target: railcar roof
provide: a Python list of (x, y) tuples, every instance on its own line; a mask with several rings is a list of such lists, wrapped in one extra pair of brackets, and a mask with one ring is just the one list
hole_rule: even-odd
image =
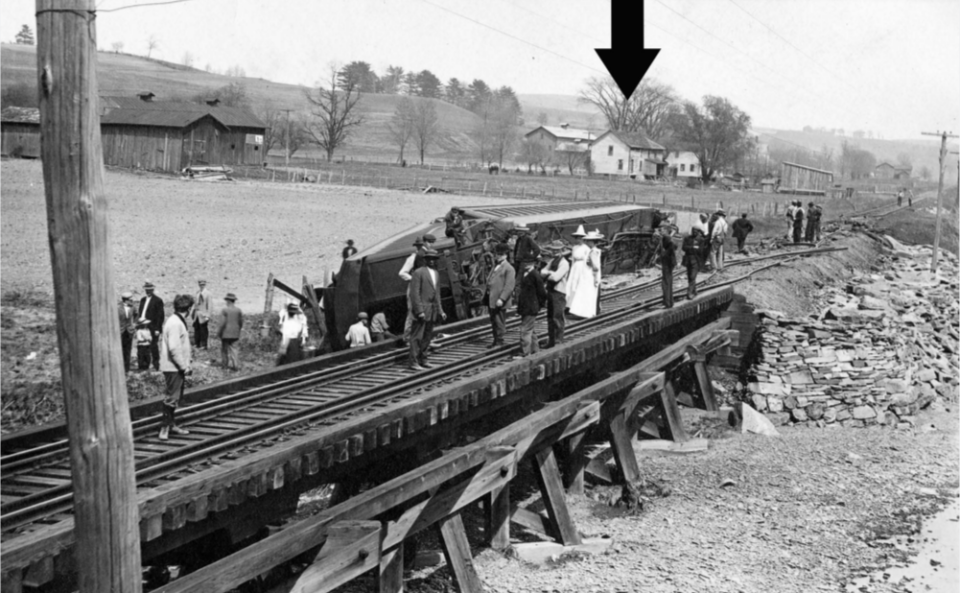
[(575, 216), (591, 215), (641, 210), (645, 207), (633, 204), (625, 204), (616, 202), (594, 201), (580, 201), (578, 202), (536, 202), (520, 204), (501, 205), (491, 205), (472, 208), (468, 207), (464, 208), (465, 218), (480, 218), (503, 219), (508, 221), (521, 220), (525, 222), (551, 221)]

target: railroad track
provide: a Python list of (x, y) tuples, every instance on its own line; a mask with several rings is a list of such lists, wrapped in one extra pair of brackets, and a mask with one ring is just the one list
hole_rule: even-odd
[[(460, 323), (458, 333), (437, 340), (438, 349), (430, 358), (433, 367), (422, 373), (406, 368), (406, 350), (378, 351), (350, 362), (253, 387), (182, 409), (177, 418), (192, 432), (161, 441), (156, 437), (159, 419), (156, 415), (133, 422), (137, 485), (145, 487), (194, 473), (199, 464), (267, 446), (285, 435), (336, 424), (350, 418), (398, 403), (422, 386), (450, 380), (507, 362), (517, 348), (519, 319), (508, 322), (509, 346), (488, 350), (489, 328), (485, 318)], [(72, 492), (66, 440), (61, 439), (2, 455), (0, 525), (5, 539), (30, 524), (60, 521), (72, 511)], [(624, 317), (660, 304), (659, 280), (608, 292), (603, 299), (603, 315), (569, 324), (570, 337), (593, 334), (622, 321)], [(824, 250), (816, 250), (731, 261), (727, 267), (779, 260)], [(537, 325), (538, 335), (546, 335), (546, 319), (542, 314)], [(683, 279), (677, 285), (678, 294), (686, 287)]]

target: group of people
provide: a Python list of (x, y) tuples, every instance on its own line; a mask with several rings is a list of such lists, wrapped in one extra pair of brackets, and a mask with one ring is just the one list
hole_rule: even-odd
[(822, 216), (822, 208), (813, 202), (809, 202), (807, 210), (803, 208), (802, 201), (796, 200), (791, 202), (787, 209), (786, 215), (788, 224), (788, 237), (792, 237), (793, 243), (808, 242), (817, 242), (821, 239), (820, 228)]
[[(198, 349), (207, 350), (209, 338), (209, 325), (212, 315), (212, 297), (206, 287), (207, 281), (200, 279), (197, 295), (181, 294), (174, 297), (173, 314), (165, 317), (163, 300), (155, 292), (155, 287), (149, 280), (143, 287), (145, 294), (134, 307), (133, 294), (129, 291), (122, 294), (119, 309), (123, 363), (125, 372), (130, 372), (132, 348), (136, 340), (138, 369), (147, 371), (151, 367), (164, 374), (165, 388), (160, 439), (167, 440), (170, 434), (188, 434), (187, 430), (176, 425), (174, 417), (185, 388), (185, 377), (192, 372), (192, 351), (188, 320), (192, 321), (194, 332), (193, 345)], [(243, 321), (242, 311), (235, 305), (236, 297), (232, 292), (224, 297), (225, 305), (221, 310), (222, 319), (218, 329), (224, 368), (240, 369), (235, 344), (240, 338)]]

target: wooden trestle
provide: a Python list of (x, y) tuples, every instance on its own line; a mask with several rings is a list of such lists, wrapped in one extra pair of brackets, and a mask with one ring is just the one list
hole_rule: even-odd
[[(692, 363), (700, 386), (701, 406), (717, 409), (703, 363), (707, 355), (730, 344), (729, 318), (717, 319), (732, 297), (732, 288), (709, 291), (693, 300), (628, 318), (527, 358), (491, 366), (449, 383), (439, 382), (389, 406), (374, 409), (335, 426), (319, 428), (182, 479), (138, 492), (142, 548), (165, 551), (230, 524), (232, 520), (248, 521), (272, 506), (295, 504), (297, 495), (319, 485), (362, 474), (404, 449), (448, 440), (456, 427), (509, 405), (541, 401), (547, 389), (562, 388), (589, 373), (596, 380), (619, 368), (631, 367), (545, 407), (473, 444), (458, 449), (279, 532), (163, 587), (163, 592), (225, 591), (322, 544), (315, 563), (304, 575), (305, 590), (325, 591), (378, 566), (382, 591), (401, 589), (403, 539), (428, 527), (439, 528), (447, 559), (463, 591), (479, 591), (479, 582), (473, 570), (459, 512), (472, 502), (486, 501), (490, 543), (499, 549), (508, 546), (510, 522), (541, 532), (567, 546), (581, 539), (567, 512), (554, 446), (560, 444), (577, 453), (585, 430), (601, 423), (609, 432), (614, 457), (627, 480), (637, 479), (638, 466), (630, 442), (637, 430), (654, 427), (664, 437), (684, 439), (671, 379), (681, 364)], [(40, 568), (47, 570), (40, 585), (61, 577), (55, 567), (69, 567), (73, 541), (72, 523), (62, 522), (10, 539), (3, 545), (3, 591), (15, 591)], [(509, 483), (524, 460), (534, 464), (548, 513), (544, 516), (509, 504)], [(568, 456), (574, 493), (588, 461), (580, 455)]]

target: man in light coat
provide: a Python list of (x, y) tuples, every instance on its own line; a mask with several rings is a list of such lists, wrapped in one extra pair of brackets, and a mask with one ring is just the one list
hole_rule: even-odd
[(726, 235), (728, 231), (728, 225), (725, 218), (725, 212), (722, 208), (716, 211), (716, 219), (711, 230), (710, 237), (710, 263), (714, 270), (719, 271), (723, 271), (724, 257), (724, 243)]
[(192, 312), (195, 346), (199, 349), (205, 350), (208, 348), (209, 328), (209, 321), (212, 314), (212, 300), (210, 292), (206, 288), (207, 282), (201, 278), (198, 282), (199, 289), (195, 299), (195, 304)]
[(190, 337), (185, 318), (193, 305), (193, 298), (189, 295), (177, 295), (174, 300), (174, 314), (167, 318), (162, 329), (159, 366), (165, 380), (165, 394), (163, 402), (162, 422), (158, 439), (167, 441), (171, 432), (177, 435), (189, 434), (189, 431), (176, 425), (175, 420), (175, 412), (184, 391), (185, 383), (185, 376), (191, 372), (191, 352)]
[(498, 244), (496, 248), (496, 265), (489, 275), (486, 284), (486, 293), (493, 334), (493, 341), (489, 348), (494, 348), (505, 345), (504, 339), (506, 331), (506, 311), (515, 288), (516, 274), (514, 268), (507, 260), (511, 248), (505, 244)]
[(545, 284), (547, 295), (548, 343), (547, 348), (563, 343), (564, 339), (565, 320), (564, 313), (566, 306), (567, 280), (570, 269), (569, 256), (572, 250), (561, 241), (557, 240), (550, 244), (549, 248), (553, 256), (550, 262), (540, 272)]
[(439, 274), (436, 269), (439, 255), (435, 250), (427, 250), (424, 254), (425, 266), (417, 269), (412, 276), (410, 287), (411, 312), (414, 320), (410, 335), (409, 350), (410, 355), (409, 364), (411, 370), (420, 371), (430, 367), (426, 361), (426, 355), (432, 340), (434, 327), (437, 322), (446, 319), (440, 303), (440, 297)]

